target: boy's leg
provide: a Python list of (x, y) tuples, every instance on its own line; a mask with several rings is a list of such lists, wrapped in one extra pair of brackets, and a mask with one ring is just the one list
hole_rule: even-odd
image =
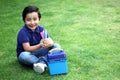
[(23, 52), (19, 55), (18, 59), (20, 63), (27, 65), (31, 65), (38, 62), (39, 60), (39, 58), (38, 58), (34, 55), (31, 54), (31, 52)]
[(60, 48), (60, 45), (56, 43), (51, 47), (47, 48), (41, 48), (38, 50), (32, 53), (34, 55), (38, 57), (45, 56), (48, 54), (49, 50), (53, 49), (54, 48)]
[(61, 48), (61, 46), (57, 43), (55, 43), (52, 48)]
[(60, 48), (60, 45), (58, 44), (54, 44), (52, 47), (48, 48), (40, 48), (40, 49), (36, 51), (31, 53), (32, 52), (23, 52), (19, 55), (18, 60), (22, 63), (28, 65), (32, 65), (32, 64), (40, 62), (48, 64), (47, 63), (46, 59), (46, 55), (47, 55), (49, 50), (53, 48)]
[(29, 52), (23, 52), (19, 55), (19, 59), (18, 57), (20, 63), (25, 64), (23, 65), (33, 66), (34, 71), (39, 73), (43, 73), (45, 71), (45, 67), (47, 67), (47, 66), (45, 63), (44, 65), (44, 61), (40, 61), (39, 58), (36, 57), (36, 56)]
[(47, 57), (48, 51), (54, 48), (60, 48), (60, 45), (56, 43), (51, 47), (47, 48), (41, 48), (38, 50), (32, 53), (33, 54), (38, 57), (39, 57), (39, 61), (41, 62), (42, 60), (47, 66)]

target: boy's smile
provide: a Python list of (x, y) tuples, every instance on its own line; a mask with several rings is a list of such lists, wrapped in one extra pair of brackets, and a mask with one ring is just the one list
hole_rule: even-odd
[(33, 31), (35, 30), (38, 25), (40, 20), (38, 16), (38, 13), (36, 12), (31, 12), (33, 13), (28, 13), (25, 18), (25, 23), (27, 27)]

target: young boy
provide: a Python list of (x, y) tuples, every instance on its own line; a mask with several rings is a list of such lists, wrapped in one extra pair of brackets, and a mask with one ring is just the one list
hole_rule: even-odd
[[(45, 28), (39, 25), (39, 23), (41, 19), (41, 15), (39, 11), (39, 10), (40, 9), (35, 6), (28, 6), (24, 8), (22, 15), (23, 20), (25, 24), (21, 29), (18, 34), (17, 39), (17, 49), (16, 49), (18, 61), (23, 64), (26, 65), (31, 66), (32, 64), (34, 71), (35, 69), (35, 72), (43, 73), (44, 72), (44, 68), (47, 67), (47, 62), (46, 57), (48, 56), (46, 56), (49, 50), (54, 48), (58, 48), (60, 47), (59, 44), (54, 44), (48, 33), (46, 32)], [(45, 32), (46, 33), (42, 35), (40, 34), (41, 32)], [(43, 39), (43, 36), (47, 37), (45, 38), (47, 39)]]

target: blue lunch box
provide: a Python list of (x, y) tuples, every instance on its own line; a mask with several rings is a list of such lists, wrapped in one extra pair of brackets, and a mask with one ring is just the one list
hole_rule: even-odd
[(53, 49), (48, 52), (47, 58), (49, 71), (50, 75), (63, 74), (64, 74), (68, 73), (67, 60), (67, 58), (64, 50), (59, 48), (55, 48)]

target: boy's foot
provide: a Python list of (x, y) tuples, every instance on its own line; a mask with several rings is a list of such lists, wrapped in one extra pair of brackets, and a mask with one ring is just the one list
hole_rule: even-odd
[(45, 71), (45, 67), (47, 67), (47, 65), (43, 63), (36, 63), (32, 65), (34, 66), (33, 67), (34, 71), (41, 74), (42, 73)]

